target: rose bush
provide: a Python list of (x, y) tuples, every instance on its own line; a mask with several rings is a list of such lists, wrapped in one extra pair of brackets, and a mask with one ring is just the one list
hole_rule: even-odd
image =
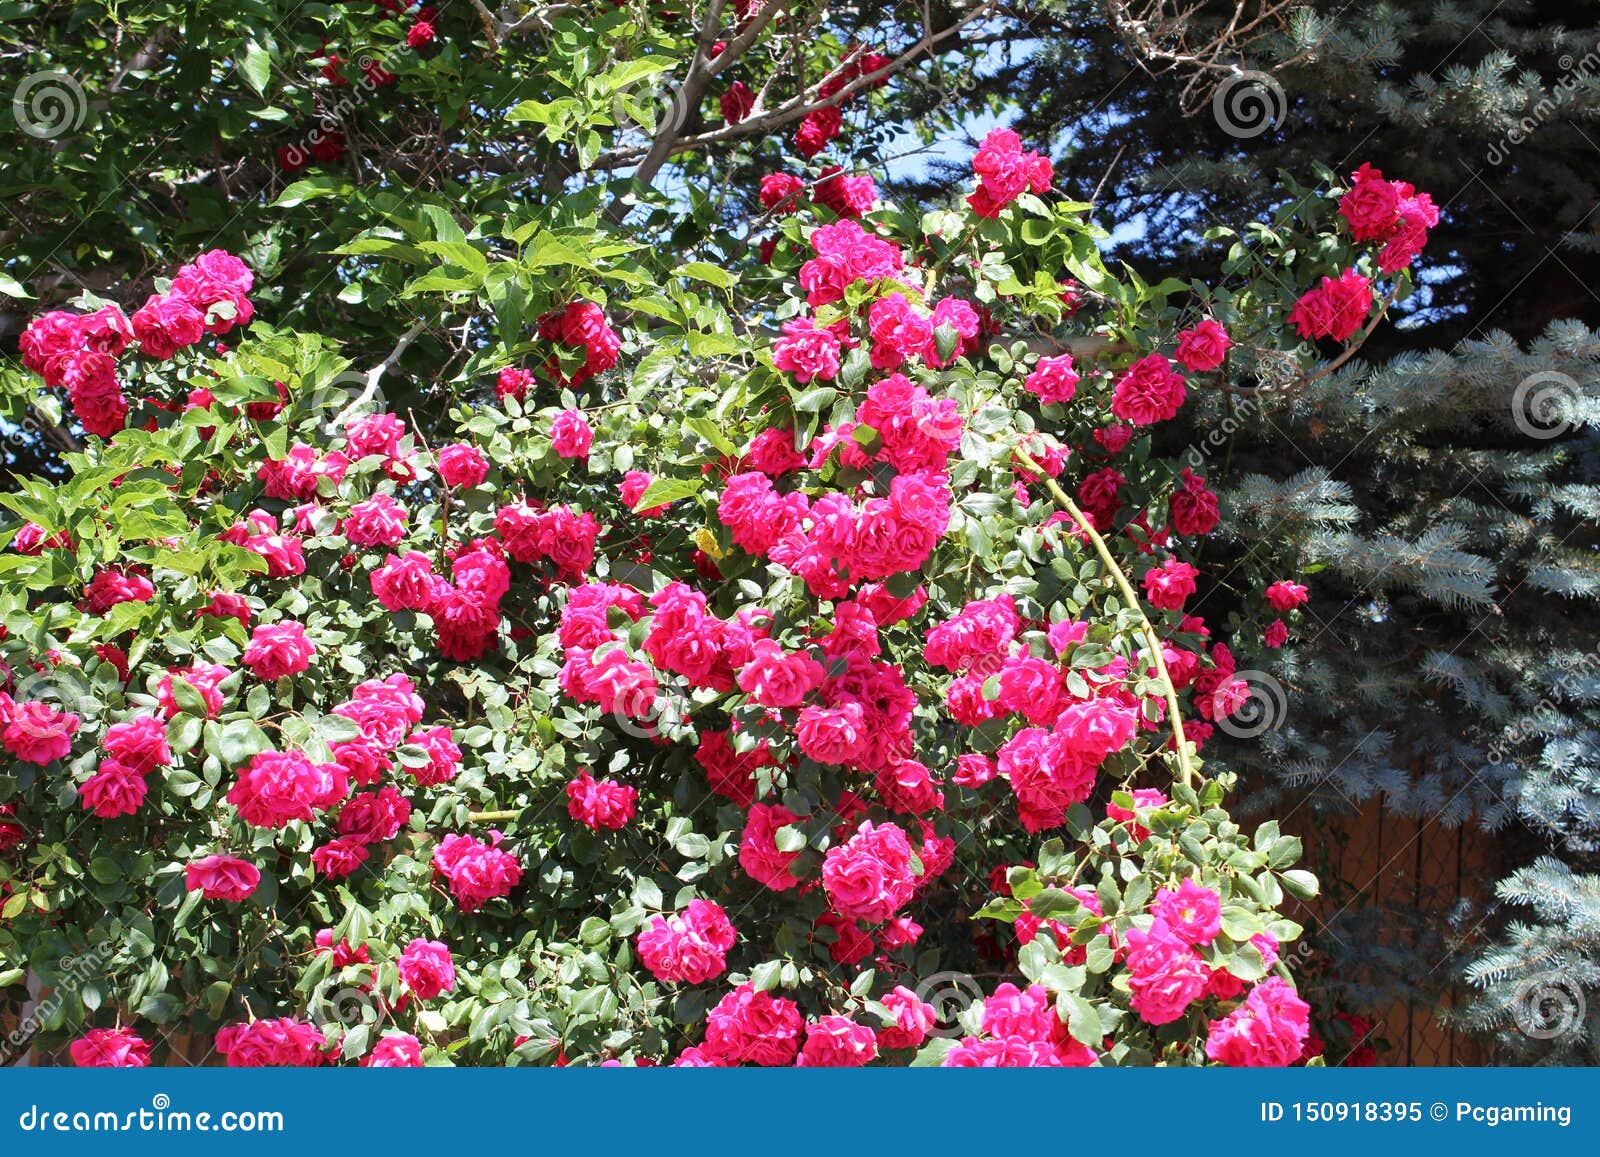
[[(1241, 234), (1223, 285), (1147, 280), (1103, 265), (1087, 206), (1053, 199), (1051, 163), (1001, 128), (977, 149), (968, 196), (918, 212), (820, 155), (841, 127), (837, 103), (804, 118), (793, 144), (810, 165), (760, 182), (765, 216), (672, 253), (646, 252), (593, 189), (491, 222), (458, 220), (441, 202), (396, 200), (344, 251), (360, 263), (350, 282), (460, 331), (432, 362), (427, 404), (388, 406), (398, 356), (355, 370), (333, 337), (277, 328), (246, 262), (215, 249), (184, 265), (129, 317), (111, 300), (37, 316), (22, 343), (27, 368), (76, 415), (87, 439), (61, 484), (21, 483), (0, 557), (0, 745), (0, 984), (32, 979), (61, 995), (37, 1039), (88, 1065), (159, 1061), (175, 1033), (204, 1038), (229, 1064), (618, 1063), (703, 1065), (1291, 1063), (1303, 1055), (1308, 1021), (1284, 958), (1300, 929), (1281, 910), (1316, 887), (1275, 823), (1245, 833), (1222, 807), (1230, 778), (1203, 765), (1204, 741), (1249, 699), (1234, 653), (1279, 642), (1305, 593), (1292, 574), (1251, 575), (1261, 619), (1211, 623), (1189, 614), (1218, 502), (1162, 432), (1192, 390), (1288, 381), (1324, 356), (1309, 340), (1357, 341), (1401, 292), (1429, 206), (1397, 181), (1391, 208), (1364, 167), (1350, 192), (1308, 190)], [(855, 50), (821, 74), (836, 93), (873, 72), (874, 55)], [(733, 122), (755, 108), (750, 89), (703, 92)], [(696, 208), (658, 199), (647, 212), (692, 219)], [(91, 952), (102, 965), (87, 979), (65, 972)]]

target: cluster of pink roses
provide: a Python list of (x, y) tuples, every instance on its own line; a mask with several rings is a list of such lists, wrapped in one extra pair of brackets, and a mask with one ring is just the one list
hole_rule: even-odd
[(9, 694), (0, 691), (0, 745), (17, 760), (43, 765), (64, 757), (70, 752), (72, 736), (78, 731), (82, 721), (78, 715), (62, 711), (46, 702), (35, 700), (14, 701)]
[[(949, 673), (948, 717), (967, 728), (1014, 716), (1015, 729), (988, 754), (967, 751), (937, 775), (917, 759), (911, 721), (919, 699), (902, 667), (886, 660), (884, 631), (912, 617), (929, 597), (917, 577), (952, 521), (951, 464), (966, 426), (958, 406), (905, 376), (972, 352), (990, 320), (964, 298), (926, 299), (901, 250), (856, 221), (876, 199), (871, 180), (833, 172), (815, 186), (813, 199), (845, 219), (814, 229), (799, 280), (814, 314), (788, 322), (773, 347), (773, 364), (801, 386), (836, 383), (856, 346), (879, 376), (848, 398), (855, 412), (798, 445), (793, 428), (771, 427), (706, 471), (722, 480), (716, 515), (736, 548), (796, 577), (826, 609), (800, 621), (755, 606), (719, 613), (690, 575), (647, 594), (622, 583), (588, 580), (602, 526), (592, 513), (519, 499), (493, 506), (493, 533), (442, 546), (448, 578), (422, 550), (406, 550), (412, 516), (391, 490), (424, 478), (427, 465), (394, 414), (352, 420), (341, 448), (321, 452), (298, 443), (257, 472), (267, 499), (291, 504), (285, 516), (253, 509), (222, 537), (267, 559), (269, 579), (304, 573), (302, 539), (335, 524), (352, 547), (376, 550), (367, 578), (384, 609), (428, 614), (445, 659), (472, 663), (495, 646), (517, 563), (566, 588), (557, 635), (564, 657), (558, 684), (568, 700), (632, 719), (654, 719), (665, 698), (685, 709), (728, 695), (697, 729), (695, 760), (711, 789), (745, 811), (737, 861), (763, 887), (826, 899), (811, 936), (845, 965), (913, 945), (923, 932), (906, 908), (953, 863), (955, 840), (939, 834), (947, 788), (1008, 787), (1027, 831), (1052, 829), (1093, 792), (1103, 764), (1164, 718), (1165, 700), (1136, 694), (1155, 657), (1073, 663), (1078, 648), (1098, 647), (1086, 622), (1024, 623), (1010, 595), (974, 601), (926, 630), (923, 658)], [(311, 852), (320, 876), (344, 878), (411, 822), (412, 803), (382, 779), (401, 761), (420, 786), (452, 780), (463, 760), (450, 727), (421, 727), (425, 706), (408, 678), (365, 681), (333, 712), (356, 726), (323, 763), (297, 750), (255, 754), (225, 796), (248, 825), (273, 829), (332, 817), (337, 833)], [(678, 1064), (864, 1065), (886, 1050), (921, 1046), (934, 1012), (903, 986), (880, 998), (895, 1023), (876, 1028), (834, 1011), (807, 1021), (796, 1004), (746, 984), (725, 995), (708, 1016), (704, 1043), (682, 1053)], [(1235, 1000), (1245, 985), (1200, 956), (1220, 930), (1218, 894), (1188, 879), (1155, 897), (1151, 920), (1112, 946), (1127, 968), (1135, 1012), (1149, 1024), (1169, 1024), (1201, 1000)], [(985, 1004), (982, 1029), (951, 1050), (950, 1065), (1093, 1064), (1096, 1051), (1071, 1038), (1043, 988), (1002, 985)], [(1036, 433), (1025, 445), (1052, 478), (1077, 454), (1101, 464), (1128, 446), (1137, 429), (1171, 419), (1186, 400), (1185, 379), (1164, 354), (1138, 358), (1110, 384), (1111, 423), (1082, 448)], [(653, 918), (636, 936), (639, 961), (668, 984), (704, 984), (724, 974), (738, 934), (720, 903), (698, 898)], [(1179, 616), (1197, 589), (1198, 569), (1156, 549), (1215, 529), (1219, 504), (1203, 478), (1185, 469), (1159, 528), (1141, 513), (1125, 530), (1153, 561), (1141, 580), (1150, 606)], [(1195, 617), (1163, 623), (1162, 655), (1178, 690), (1192, 690), (1197, 743), (1248, 694), (1230, 654)], [(151, 771), (171, 763), (162, 719), (150, 714), (111, 727), (99, 772), (82, 789), (84, 806), (109, 817), (137, 810)], [(525, 868), (497, 831), (486, 840), (450, 833), (432, 849), (432, 869), (465, 913), (512, 894)], [(1253, 1064), (1295, 1049), (1296, 997), (1265, 982), (1213, 1025), (1207, 1054)], [(617, 363), (621, 343), (598, 306), (578, 300), (540, 320), (539, 336), (583, 354), (544, 365), (549, 379), (574, 388)], [(998, 129), (978, 153), (972, 210), (988, 217), (1053, 180), (1049, 161)], [(230, 1064), (318, 1063), (330, 1054), (316, 1027), (288, 1018), (230, 1026), (217, 1039)], [(68, 755), (77, 717), (0, 696), (0, 741), (18, 757), (42, 763)], [(625, 829), (640, 807), (638, 786), (582, 768), (565, 784), (566, 814), (594, 832)], [(317, 650), (302, 624), (283, 618), (251, 630), (240, 666), (272, 682), (309, 671)], [(153, 691), (168, 721), (197, 701), (215, 718), (238, 679), (227, 667), (199, 660), (163, 675)], [(406, 998), (426, 1001), (455, 990), (457, 968), (445, 943), (414, 937), (397, 958)], [(185, 865), (186, 886), (212, 900), (244, 901), (261, 880), (255, 864), (218, 852)], [(84, 590), (91, 614), (155, 596), (147, 575), (134, 567), (102, 567)], [(1192, 374), (1219, 369), (1232, 343), (1222, 324), (1206, 318), (1178, 335), (1175, 359)], [(1022, 385), (1046, 405), (1072, 401), (1081, 378), (1066, 355), (1038, 360)], [(433, 464), (444, 487), (478, 488), (491, 471), (483, 451), (465, 441), (442, 448)], [(1114, 528), (1126, 479), (1110, 465), (1085, 477), (1079, 495), (1098, 529)], [(818, 763), (836, 785), (815, 813), (774, 790), (774, 774)], [(557, 456), (584, 460), (595, 436), (581, 410), (567, 409), (550, 424)], [(1024, 910), (1015, 923), (1020, 943), (1048, 931), (1070, 965), (1084, 959), (1070, 927)], [(417, 1038), (391, 1033), (363, 1063), (379, 1066), (420, 1063)], [(139, 1058), (142, 1042), (130, 1034), (80, 1041), (85, 1057)], [(1157, 789), (1107, 813), (1141, 840), (1140, 813), (1168, 802)], [(333, 516), (347, 478), (369, 475), (374, 458), (388, 481)], [(200, 614), (235, 617), (249, 630), (252, 604), (220, 591)], [(1282, 613), (1305, 602), (1305, 587), (1280, 581), (1263, 598)], [(773, 208), (792, 203), (804, 185), (780, 173), (769, 177)], [(508, 367), (496, 390), (524, 398), (534, 375)], [(651, 484), (636, 470), (620, 486), (630, 508)], [(1083, 910), (1101, 915), (1096, 894), (1072, 888)], [(696, 569), (713, 582), (717, 566), (702, 553)], [(55, 544), (39, 527), (29, 547)]]
[(1093, 1064), (1098, 1054), (1071, 1037), (1056, 1010), (1053, 997), (1038, 983), (1020, 991), (1011, 983), (1002, 983), (984, 1002), (980, 1036), (963, 1037), (941, 1062), (946, 1067), (1081, 1067)]
[(173, 756), (167, 741), (165, 723), (150, 715), (138, 715), (129, 720), (110, 725), (103, 738), (102, 745), (105, 754), (94, 775), (79, 788), (81, 806), (101, 818), (131, 815), (138, 811), (148, 792), (147, 777), (157, 769), (172, 764)]
[[(1309, 600), (1307, 586), (1288, 580), (1279, 580), (1266, 587), (1264, 593), (1265, 600), (1273, 609), (1281, 614), (1292, 612)], [(1289, 638), (1289, 628), (1280, 617), (1271, 623), (1263, 630), (1263, 644), (1270, 648), (1280, 648)]]
[(1355, 242), (1383, 242), (1383, 247), (1375, 260), (1380, 273), (1393, 274), (1410, 265), (1426, 245), (1427, 230), (1437, 225), (1440, 217), (1439, 210), (1428, 193), (1419, 193), (1409, 182), (1388, 180), (1367, 162), (1351, 176), (1352, 187), (1341, 199), (1338, 210), (1348, 223)]
[[(1410, 183), (1385, 180), (1379, 171), (1364, 163), (1352, 177), (1353, 187), (1342, 197), (1339, 208), (1357, 242), (1384, 242), (1374, 262), (1379, 274), (1395, 274), (1409, 266), (1426, 244), (1427, 230), (1438, 223), (1439, 211), (1427, 193), (1418, 193)], [(1287, 320), (1305, 339), (1326, 338), (1341, 342), (1349, 340), (1367, 319), (1373, 306), (1372, 279), (1351, 268), (1336, 277), (1326, 277), (1298, 300)]]
[(802, 578), (818, 598), (839, 599), (859, 582), (884, 579), (921, 567), (948, 527), (950, 498), (945, 475), (930, 470), (896, 474), (886, 496), (868, 497), (859, 506), (846, 494), (831, 491), (812, 502), (801, 492), (779, 493), (765, 474), (737, 474), (726, 483), (717, 514), (738, 545), (753, 554), (760, 554)]
[(1205, 1047), (1207, 1057), (1222, 1064), (1240, 1067), (1285, 1067), (1301, 1058), (1309, 1033), (1309, 1008), (1289, 983), (1277, 977), (1269, 977), (1253, 987), (1242, 1004), (1226, 1016), (1211, 1023)]
[(1050, 191), (1054, 174), (1051, 159), (1036, 152), (1023, 150), (1020, 138), (1013, 130), (997, 127), (989, 132), (975, 155), (973, 167), (979, 181), (978, 189), (966, 199), (974, 212), (981, 217), (994, 218), (1025, 191), (1041, 194)]
[[(827, 104), (808, 113), (802, 121), (793, 138), (796, 151), (808, 158), (816, 156), (837, 136), (842, 126), (842, 111), (841, 102)], [(840, 64), (830, 72), (818, 86), (815, 99), (832, 102), (847, 86), (860, 77), (877, 71), (891, 62), (886, 56), (857, 48), (852, 50)], [(753, 108), (753, 102), (746, 108), (741, 100), (733, 110), (725, 100), (723, 113), (736, 112), (738, 116), (728, 116), (730, 120), (743, 120)], [(873, 82), (874, 87), (881, 85), (886, 77)]]
[(312, 1067), (331, 1062), (336, 1055), (336, 1049), (328, 1044), (321, 1030), (313, 1024), (291, 1017), (261, 1019), (224, 1027), (217, 1032), (215, 1042), (217, 1052), (225, 1057), (229, 1067)]
[(721, 975), (726, 968), (726, 955), (736, 942), (737, 933), (722, 907), (711, 901), (694, 899), (679, 913), (668, 916), (654, 916), (647, 927), (638, 934), (636, 941), (640, 960), (661, 980), (684, 983), (702, 983)]
[[(837, 166), (826, 166), (811, 187), (811, 198), (815, 204), (827, 207), (839, 218), (859, 218), (874, 208), (878, 198), (875, 182), (871, 176), (845, 173)], [(806, 185), (803, 180), (788, 173), (771, 173), (762, 178), (758, 196), (763, 207), (782, 215), (798, 212), (800, 197), (805, 193)]]
[(569, 375), (563, 370), (559, 359), (553, 356), (546, 364), (546, 371), (558, 385), (576, 389), (595, 376), (613, 367), (620, 357), (621, 343), (619, 337), (609, 324), (601, 307), (591, 302), (575, 301), (541, 319), (538, 328), (539, 337), (584, 352), (584, 361)]
[[(609, 323), (602, 308), (592, 302), (577, 300), (540, 318), (537, 331), (541, 338), (583, 353), (583, 361), (569, 373), (563, 369), (561, 355), (553, 354), (544, 362), (543, 369), (548, 378), (556, 385), (575, 389), (614, 366), (620, 358), (621, 339)], [(524, 400), (535, 381), (533, 373), (521, 367), (509, 366), (498, 371), (494, 392), (498, 398)]]
[(163, 360), (201, 341), (207, 334), (222, 335), (252, 320), (253, 307), (247, 296), (253, 285), (253, 276), (243, 262), (222, 250), (211, 250), (180, 269), (166, 294), (153, 294), (131, 319), (113, 304), (83, 315), (57, 310), (33, 319), (18, 343), (24, 363), (52, 388), (65, 390), (80, 422), (88, 432), (108, 438), (123, 427), (129, 407), (116, 373), (116, 360), (134, 342), (145, 356)]
[(878, 1003), (895, 1019), (876, 1028), (840, 1014), (824, 1014), (808, 1023), (795, 1003), (744, 984), (727, 994), (707, 1015), (704, 1043), (683, 1050), (673, 1064), (680, 1067), (722, 1067), (738, 1065), (820, 1067), (862, 1067), (878, 1057), (881, 1050), (910, 1049), (921, 1046), (938, 1017), (934, 1009), (902, 985), (885, 994)]
[(436, 872), (444, 878), (461, 909), (466, 912), (476, 911), (490, 900), (508, 895), (521, 881), (522, 869), (516, 856), (500, 847), (503, 838), (500, 832), (491, 832), (488, 844), (472, 837), (455, 834), (445, 836), (435, 851), (432, 862)]

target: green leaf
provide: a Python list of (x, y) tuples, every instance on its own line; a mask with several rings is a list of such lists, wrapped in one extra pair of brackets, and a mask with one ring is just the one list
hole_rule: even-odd
[(683, 424), (684, 428), (696, 434), (709, 443), (722, 454), (732, 456), (737, 453), (737, 448), (722, 429), (712, 419), (701, 417), (684, 418)]
[(678, 61), (671, 57), (661, 56), (639, 57), (622, 63), (595, 79), (595, 89), (601, 95), (608, 95), (629, 87), (646, 78), (670, 71), (677, 67)]
[(1075, 1040), (1098, 1049), (1102, 1046), (1105, 1034), (1098, 1009), (1077, 992), (1061, 992), (1057, 998), (1058, 1010), (1065, 1013), (1068, 1029)]
[(796, 396), (793, 402), (794, 409), (800, 413), (818, 413), (833, 403), (838, 397), (838, 391), (829, 387), (815, 387)]
[(417, 247), (425, 252), (442, 257), (447, 261), (480, 277), (486, 274), (489, 268), (487, 258), (478, 248), (466, 241), (445, 240), (420, 242)]
[(91, 876), (101, 884), (110, 884), (117, 880), (122, 874), (122, 869), (116, 862), (106, 857), (94, 857), (89, 864), (89, 871)]
[(1264, 930), (1263, 923), (1257, 915), (1248, 909), (1235, 905), (1225, 905), (1221, 911), (1221, 927), (1226, 936), (1237, 943), (1246, 943), (1255, 935)]
[(704, 261), (694, 261), (680, 266), (673, 271), (674, 275), (704, 282), (724, 290), (730, 289), (739, 282), (738, 276), (719, 266)]
[(254, 755), (272, 749), (271, 741), (264, 731), (252, 720), (234, 720), (222, 726), (219, 743), (221, 758), (230, 766), (237, 767), (246, 764)]
[(353, 188), (342, 176), (330, 173), (321, 173), (298, 180), (291, 184), (272, 202), (272, 206), (278, 208), (291, 208), (315, 199), (326, 197), (347, 197)]
[(657, 478), (653, 480), (632, 508), (635, 513), (646, 510), (697, 494), (703, 485), (703, 478), (685, 479)]
[(1296, 900), (1309, 900), (1319, 893), (1319, 885), (1314, 873), (1301, 869), (1281, 873), (1279, 877), (1286, 892)]
[(766, 961), (756, 966), (751, 975), (751, 982), (755, 990), (764, 992), (771, 991), (777, 987), (782, 966), (780, 961)]
[(1302, 841), (1296, 836), (1281, 836), (1272, 845), (1268, 853), (1268, 865), (1276, 869), (1285, 869), (1300, 861), (1303, 853)]
[(939, 1037), (930, 1040), (918, 1051), (911, 1063), (911, 1067), (941, 1067), (945, 1057), (957, 1044), (956, 1040), (944, 1037)]
[(264, 94), (268, 82), (271, 76), (271, 58), (268, 52), (254, 41), (246, 41), (239, 65), (239, 69), (245, 80), (258, 95)]
[(786, 853), (793, 853), (801, 851), (806, 845), (806, 838), (804, 832), (798, 827), (794, 825), (783, 825), (777, 829), (774, 834), (775, 846), (778, 851)]

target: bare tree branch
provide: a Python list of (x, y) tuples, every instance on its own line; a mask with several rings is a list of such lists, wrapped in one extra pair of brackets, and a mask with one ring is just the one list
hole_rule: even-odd
[[(977, 7), (954, 23), (939, 31), (926, 30), (918, 40), (883, 66), (855, 78), (824, 99), (814, 92), (801, 93), (772, 110), (762, 111), (758, 106), (747, 119), (687, 137), (670, 134), (658, 134), (648, 149), (636, 148), (617, 150), (599, 157), (590, 167), (597, 170), (616, 169), (638, 162), (637, 176), (650, 180), (670, 156), (753, 135), (764, 135), (828, 106), (838, 106), (856, 94), (901, 71), (909, 64), (959, 33), (963, 29), (996, 9), (998, 0), (984, 0)], [(717, 61), (719, 65), (732, 49), (731, 45)], [(647, 171), (647, 161), (660, 156)]]

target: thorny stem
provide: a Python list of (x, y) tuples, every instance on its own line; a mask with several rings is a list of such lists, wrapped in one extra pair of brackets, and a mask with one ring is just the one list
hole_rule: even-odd
[(1187, 787), (1194, 788), (1196, 777), (1183, 727), (1176, 688), (1165, 663), (1161, 641), (1153, 625), (1142, 609), (1139, 598), (1126, 575), (1091, 522), (1070, 497), (1020, 445), (1013, 449), (1015, 459), (1028, 470), (1038, 476), (1058, 506), (1071, 516), (1090, 541), (1103, 564), (1109, 571), (1128, 604), (1139, 617), (1143, 633), (1164, 693), (1175, 744), (1175, 753), (1182, 781)]

